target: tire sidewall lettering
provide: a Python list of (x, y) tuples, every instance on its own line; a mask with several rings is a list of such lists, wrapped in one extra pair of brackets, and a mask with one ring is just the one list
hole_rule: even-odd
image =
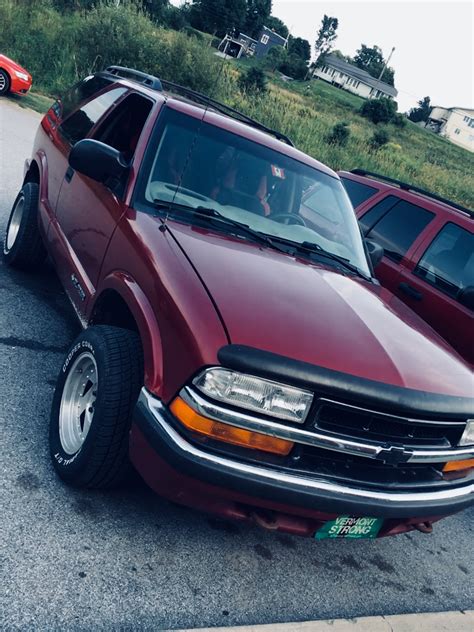
[(77, 352), (85, 348), (90, 351), (94, 356), (95, 354), (94, 348), (90, 342), (86, 340), (83, 340), (75, 345), (68, 354), (62, 368), (62, 373), (66, 373), (67, 369)]

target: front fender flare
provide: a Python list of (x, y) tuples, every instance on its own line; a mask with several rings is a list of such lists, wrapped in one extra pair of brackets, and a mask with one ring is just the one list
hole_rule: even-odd
[(122, 271), (114, 271), (104, 278), (98, 289), (97, 298), (106, 290), (113, 290), (119, 294), (130, 310), (137, 324), (142, 341), (144, 354), (144, 367), (145, 385), (148, 390), (160, 397), (162, 393), (163, 381), (163, 355), (162, 340), (157, 322), (152, 307), (145, 294), (134, 278)]

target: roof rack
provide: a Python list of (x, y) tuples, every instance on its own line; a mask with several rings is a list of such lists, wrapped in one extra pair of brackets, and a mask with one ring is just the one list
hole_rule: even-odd
[(110, 66), (105, 69), (105, 73), (139, 83), (144, 84), (145, 86), (158, 91), (163, 91), (162, 83), (158, 77), (136, 70), (119, 66)]
[(196, 102), (208, 106), (224, 114), (269, 134), (293, 147), (293, 142), (285, 135), (268, 127), (235, 109), (205, 95), (191, 89), (172, 82), (161, 80), (157, 77), (137, 70), (125, 67), (112, 65), (106, 68), (104, 72), (111, 75), (137, 82), (157, 91), (163, 91), (163, 88), (175, 91)]
[(471, 217), (474, 217), (474, 211), (442, 197), (418, 187), (409, 184), (399, 180), (380, 174), (360, 169), (352, 169), (351, 173), (358, 175), (371, 177), (375, 179), (381, 180), (397, 186), (402, 190), (415, 192), (448, 205), (453, 208), (466, 214)]
[(259, 130), (269, 134), (293, 147), (294, 145), (290, 138), (283, 134), (266, 126), (237, 110), (203, 94), (186, 87), (162, 79), (161, 83), (164, 88), (175, 91), (192, 100), (210, 107), (230, 117), (245, 123)]

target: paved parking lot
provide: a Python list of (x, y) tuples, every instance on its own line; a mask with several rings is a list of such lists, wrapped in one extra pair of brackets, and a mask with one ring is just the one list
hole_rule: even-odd
[[(137, 630), (275, 622), (473, 608), (474, 600), (474, 507), (439, 524), (430, 536), (416, 533), (378, 541), (312, 541), (265, 532), (256, 527), (228, 523), (171, 504), (153, 495), (140, 481), (134, 481), (125, 490), (106, 493), (83, 493), (66, 488), (55, 476), (48, 457), (47, 438), (48, 416), (55, 380), (65, 350), (78, 331), (73, 313), (51, 270), (31, 276), (13, 272), (0, 264), (0, 449), (2, 474), (0, 484), (0, 629)], [(21, 181), (23, 159), (29, 154), (39, 116), (2, 99), (0, 103), (0, 229), (2, 236), (10, 208)]]

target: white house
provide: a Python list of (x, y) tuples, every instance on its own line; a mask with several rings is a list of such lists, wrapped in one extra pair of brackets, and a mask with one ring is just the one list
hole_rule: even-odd
[(424, 125), (429, 129), (447, 138), (454, 143), (472, 152), (474, 151), (474, 109), (462, 108), (458, 107), (446, 108), (436, 106), (432, 108), (428, 121)]
[(374, 98), (385, 97), (391, 99), (395, 98), (398, 93), (395, 87), (374, 78), (368, 72), (357, 67), (345, 61), (334, 55), (327, 55), (324, 61), (324, 64), (316, 69), (314, 75), (341, 88), (345, 89), (364, 98)]

